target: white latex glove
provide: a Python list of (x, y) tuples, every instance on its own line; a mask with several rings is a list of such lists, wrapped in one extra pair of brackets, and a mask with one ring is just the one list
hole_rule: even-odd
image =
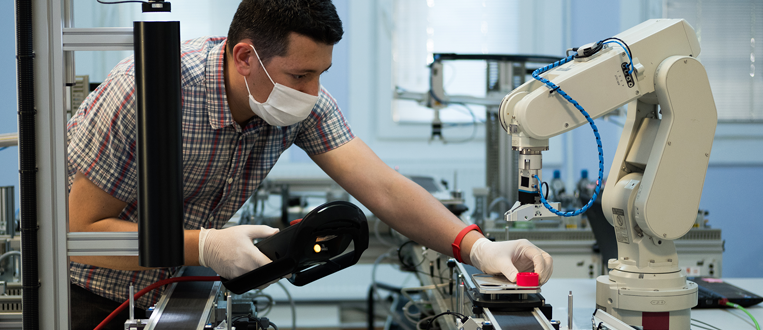
[(551, 256), (525, 239), (514, 240), (498, 242), (493, 242), (485, 238), (479, 238), (471, 248), (470, 257), (472, 264), (486, 274), (502, 274), (512, 282), (516, 282), (516, 277), (519, 272), (538, 272), (540, 285), (547, 282), (553, 271), (553, 261)]
[(277, 233), (278, 229), (263, 225), (240, 225), (218, 230), (202, 228), (199, 237), (199, 262), (201, 266), (209, 267), (216, 271), (222, 278), (231, 279), (240, 276), (272, 261), (254, 246), (253, 239), (268, 237)]

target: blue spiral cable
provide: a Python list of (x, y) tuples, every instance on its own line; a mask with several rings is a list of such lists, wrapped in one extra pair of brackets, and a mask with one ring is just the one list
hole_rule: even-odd
[[(593, 130), (597, 143), (599, 158), (599, 168), (597, 184), (593, 195), (589, 202), (580, 209), (575, 211), (562, 212), (553, 208), (548, 202), (543, 194), (542, 185), (533, 186), (539, 190), (541, 201), (546, 208), (553, 213), (560, 216), (567, 217), (575, 216), (580, 214), (586, 212), (597, 198), (600, 191), (603, 175), (603, 150), (598, 129), (593, 120), (590, 116), (578, 102), (573, 99), (557, 85), (540, 76), (540, 74), (564, 64), (574, 59), (575, 55), (571, 55), (558, 61), (536, 70), (532, 73), (532, 77), (548, 86), (552, 92), (556, 92), (577, 108), (586, 118)], [(536, 175), (532, 176), (540, 183), (540, 178)]]

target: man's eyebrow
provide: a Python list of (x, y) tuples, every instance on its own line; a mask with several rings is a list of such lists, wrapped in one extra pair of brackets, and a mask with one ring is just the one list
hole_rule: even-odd
[[(316, 73), (317, 71), (318, 70), (306, 69), (304, 70), (298, 70), (298, 72), (307, 73)], [(332, 67), (333, 63), (332, 63), (325, 69), (320, 73), (322, 73), (327, 71)]]

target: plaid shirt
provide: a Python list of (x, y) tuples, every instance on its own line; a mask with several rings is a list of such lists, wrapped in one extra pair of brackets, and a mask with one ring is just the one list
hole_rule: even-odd
[[(200, 38), (185, 42), (181, 47), (182, 130), (183, 152), (184, 229), (221, 228), (245, 202), (269, 172), (283, 152), (294, 143), (310, 154), (319, 154), (341, 146), (354, 138), (336, 102), (326, 90), (321, 88), (318, 100), (307, 119), (294, 125), (282, 127), (271, 126), (255, 115), (243, 128), (234, 121), (227, 102), (224, 81), (225, 38)], [(69, 145), (68, 150), (69, 188), (77, 171), (82, 172), (98, 187), (127, 204), (118, 218), (137, 223), (137, 167), (135, 163), (136, 143), (136, 107), (134, 57), (129, 57), (118, 64), (100, 86), (88, 96), (68, 124)], [(121, 302), (128, 299), (129, 284), (133, 283), (137, 290), (171, 276), (175, 269), (158, 269), (143, 271), (125, 271), (102, 268), (70, 262), (70, 276), (73, 283), (104, 297)], [(162, 290), (155, 290), (137, 301), (137, 305), (144, 309), (157, 302)]]

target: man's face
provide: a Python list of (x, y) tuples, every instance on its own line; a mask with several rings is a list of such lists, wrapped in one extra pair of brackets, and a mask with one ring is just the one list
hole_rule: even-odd
[[(313, 41), (311, 38), (292, 32), (289, 36), (289, 42), (286, 54), (282, 56), (275, 56), (265, 63), (265, 68), (274, 82), (278, 83), (311, 95), (317, 96), (320, 89), (320, 75), (329, 69), (332, 63), (332, 56), (333, 46)], [(258, 102), (265, 102), (274, 86), (260, 66), (255, 54), (252, 52), (250, 62), (252, 66), (252, 73), (248, 80), (252, 94)]]

